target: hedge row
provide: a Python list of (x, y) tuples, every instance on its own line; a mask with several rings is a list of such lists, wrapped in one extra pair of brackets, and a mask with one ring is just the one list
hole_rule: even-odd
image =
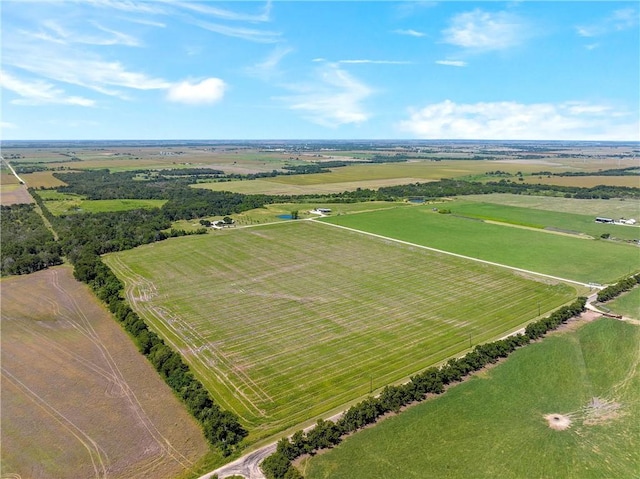
[(120, 281), (98, 256), (86, 254), (76, 259), (73, 275), (79, 280), (88, 284), (99, 298), (106, 303), (109, 309), (126, 330), (134, 339), (141, 353), (145, 355), (165, 381), (183, 402), (191, 414), (200, 422), (206, 438), (210, 444), (219, 448), (225, 456), (231, 453), (234, 446), (242, 440), (247, 434), (235, 414), (221, 409), (213, 400), (200, 381), (195, 378), (179, 354), (174, 351), (154, 332), (150, 330), (146, 324), (121, 297), (123, 285)]
[(335, 422), (320, 419), (312, 429), (307, 432), (299, 430), (290, 438), (283, 438), (278, 442), (276, 452), (264, 460), (261, 467), (268, 479), (290, 479), (302, 477), (290, 462), (304, 454), (312, 454), (321, 449), (331, 448), (339, 443), (344, 436), (375, 422), (382, 416), (391, 411), (396, 412), (410, 403), (424, 400), (428, 394), (439, 394), (444, 392), (446, 385), (462, 380), (465, 376), (507, 356), (516, 349), (543, 336), (547, 332), (556, 328), (561, 324), (584, 311), (586, 298), (580, 297), (570, 305), (560, 308), (549, 316), (526, 326), (524, 334), (516, 334), (500, 340), (477, 346), (463, 357), (451, 359), (440, 368), (432, 367), (410, 378), (409, 382), (396, 386), (386, 386), (377, 397), (369, 397), (349, 409)]
[(605, 288), (598, 292), (597, 297), (597, 302), (603, 302), (608, 301), (616, 297), (622, 293), (631, 289), (637, 284), (640, 284), (640, 274), (623, 279), (616, 283)]

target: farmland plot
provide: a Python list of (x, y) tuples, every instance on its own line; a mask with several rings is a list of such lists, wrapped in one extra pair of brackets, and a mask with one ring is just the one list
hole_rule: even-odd
[(182, 354), (223, 407), (236, 411), (251, 431), (250, 440), (256, 440), (345, 405), (387, 384), (398, 382), (422, 369), (468, 349), (470, 345), (500, 337), (539, 315), (575, 298), (575, 289), (566, 285), (534, 281), (505, 270), (306, 221), (299, 221), (216, 232), (205, 236), (175, 239), (105, 256), (105, 261), (126, 284), (127, 296), (135, 309)]
[(2, 477), (64, 479), (97, 477), (118, 479), (173, 478), (190, 467), (209, 450), (200, 429), (119, 326), (93, 296), (86, 286), (74, 280), (70, 268), (63, 265), (26, 276), (2, 279), (2, 345), (1, 403)]
[(412, 208), (402, 208), (325, 218), (321, 220), (339, 225), (406, 241), (454, 253), (586, 283), (592, 282), (605, 283), (614, 282), (622, 277), (640, 269), (640, 251), (636, 245), (591, 239), (584, 239), (560, 235), (555, 232), (521, 228), (509, 225), (492, 224), (478, 219), (458, 217), (453, 214), (439, 214), (432, 211), (430, 207), (417, 206)]

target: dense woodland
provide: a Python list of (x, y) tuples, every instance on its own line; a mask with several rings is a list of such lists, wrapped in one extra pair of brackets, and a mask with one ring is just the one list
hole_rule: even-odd
[(1, 206), (0, 229), (2, 233), (0, 237), (1, 275), (28, 274), (55, 265), (62, 263), (60, 244), (56, 242), (52, 233), (47, 228), (41, 216), (37, 213), (33, 204), (19, 204), (10, 206)]

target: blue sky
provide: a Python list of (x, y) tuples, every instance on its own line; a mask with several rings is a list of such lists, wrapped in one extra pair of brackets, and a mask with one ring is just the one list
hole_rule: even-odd
[(2, 88), (2, 139), (425, 139), (640, 140), (640, 60), (639, 7), (638, 1), (398, 2), (276, 1), (254, 2), (98, 0), (2, 1), (2, 48), (0, 84)]

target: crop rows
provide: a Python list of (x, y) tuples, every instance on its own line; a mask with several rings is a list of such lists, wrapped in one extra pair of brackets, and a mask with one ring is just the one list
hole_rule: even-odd
[(293, 425), (367, 394), (372, 384), (374, 389), (397, 381), (480, 342), (495, 338), (515, 329), (538, 314), (539, 305), (543, 314), (575, 296), (573, 288), (533, 281), (503, 270), (310, 222), (299, 221), (172, 240), (108, 256), (105, 260), (127, 284), (131, 303), (155, 328), (181, 351), (201, 379), (223, 406), (234, 410), (255, 431), (262, 429), (265, 434)]

